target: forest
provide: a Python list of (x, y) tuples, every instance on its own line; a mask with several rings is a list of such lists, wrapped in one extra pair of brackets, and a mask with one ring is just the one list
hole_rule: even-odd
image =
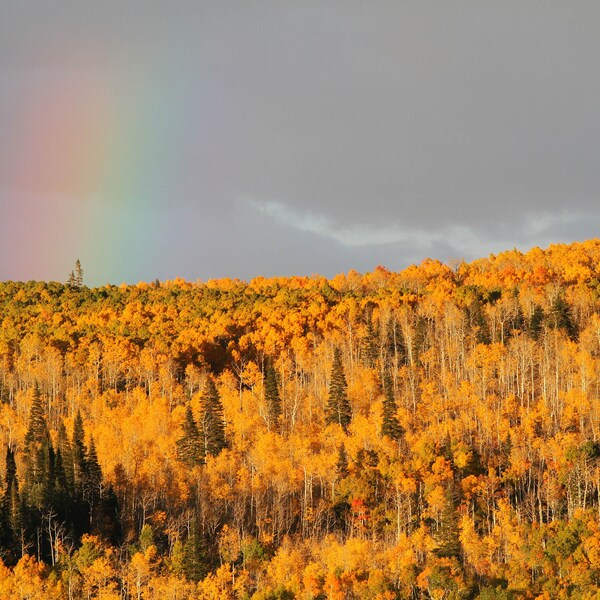
[(447, 265), (432, 259), (395, 273), (379, 266), (371, 273), (241, 280), (171, 281), (87, 288), (79, 273), (65, 282), (2, 282), (0, 290), (0, 599), (251, 599), (255, 600), (326, 599), (598, 599), (600, 590), (600, 239), (522, 252), (515, 249), (470, 262)]

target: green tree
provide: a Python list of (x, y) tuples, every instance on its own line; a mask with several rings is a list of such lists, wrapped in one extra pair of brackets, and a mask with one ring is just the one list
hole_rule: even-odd
[(397, 411), (397, 405), (395, 400), (392, 379), (388, 373), (384, 377), (384, 388), (383, 417), (381, 432), (381, 436), (386, 436), (395, 441), (399, 441), (403, 434), (403, 430), (396, 415)]
[(64, 422), (61, 420), (58, 430), (58, 439), (57, 458), (59, 452), (61, 457), (61, 461), (65, 479), (65, 486), (69, 496), (74, 496), (74, 471), (72, 447), (67, 432)]
[(345, 448), (343, 442), (338, 449), (338, 459), (336, 465), (336, 471), (337, 479), (340, 480), (345, 478), (349, 476), (348, 459), (348, 455)]
[(90, 507), (90, 513), (93, 513), (94, 509), (98, 504), (101, 496), (102, 476), (102, 471), (99, 464), (94, 440), (92, 436), (85, 458), (84, 498)]
[(41, 443), (48, 434), (44, 408), (42, 402), (41, 393), (38, 385), (36, 385), (34, 389), (34, 394), (30, 410), (28, 428), (25, 439), (25, 444), (27, 446), (34, 442)]
[(177, 450), (177, 455), (180, 461), (191, 467), (204, 463), (204, 447), (201, 441), (199, 432), (190, 406), (188, 405), (185, 419), (183, 423), (183, 436), (177, 440), (176, 444)]
[(83, 271), (80, 260), (78, 259), (76, 260), (75, 269), (75, 287), (79, 288), (83, 287)]
[(183, 551), (183, 574), (190, 580), (195, 581), (199, 581), (206, 576), (208, 570), (204, 556), (204, 550), (200, 533), (198, 529), (197, 521), (195, 518), (190, 521), (188, 536), (184, 544)]
[(270, 360), (266, 367), (264, 377), (264, 394), (267, 410), (268, 422), (269, 428), (276, 426), (282, 414), (282, 405), (277, 383), (277, 379), (276, 372)]
[(459, 536), (459, 515), (457, 509), (456, 493), (453, 485), (450, 485), (445, 493), (445, 501), (439, 519), (438, 527), (433, 536), (437, 544), (437, 548), (433, 551), (438, 557), (453, 558), (460, 558), (462, 551), (462, 547)]
[(326, 409), (326, 423), (331, 424), (338, 423), (346, 432), (352, 418), (352, 413), (349, 401), (346, 394), (347, 385), (341, 358), (341, 354), (339, 348), (335, 348), (329, 388), (329, 397)]
[(86, 473), (86, 458), (85, 433), (81, 413), (78, 409), (74, 422), (72, 444), (72, 458), (75, 495), (79, 497), (83, 497), (83, 490)]
[(212, 378), (208, 377), (201, 399), (202, 423), (202, 433), (204, 441), (204, 447), (205, 455), (217, 455), (226, 447), (225, 430), (225, 425), (222, 406), (219, 393)]

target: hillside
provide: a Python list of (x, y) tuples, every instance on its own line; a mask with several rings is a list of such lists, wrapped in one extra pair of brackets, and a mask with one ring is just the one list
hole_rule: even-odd
[(432, 259), (397, 274), (380, 267), (364, 276), (353, 272), (328, 280), (320, 276), (187, 283), (183, 280), (90, 288), (77, 284), (0, 282), (0, 555), (0, 598), (503, 598), (593, 598), (600, 587), (600, 239), (522, 252), (514, 250), (450, 267)]

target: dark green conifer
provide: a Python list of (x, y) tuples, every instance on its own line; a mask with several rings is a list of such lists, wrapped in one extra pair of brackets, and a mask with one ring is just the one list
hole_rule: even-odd
[(189, 533), (183, 548), (183, 571), (185, 576), (192, 581), (199, 581), (206, 576), (208, 570), (204, 558), (204, 551), (201, 536), (198, 528), (197, 521), (194, 517), (190, 523)]
[(352, 413), (349, 401), (346, 393), (347, 385), (339, 349), (335, 348), (330, 380), (328, 403), (326, 409), (326, 424), (333, 424), (338, 423), (346, 432), (352, 418)]
[(338, 453), (338, 459), (336, 465), (336, 474), (338, 480), (346, 478), (349, 474), (348, 461), (348, 455), (345, 448), (344, 444), (342, 443), (339, 448)]
[(366, 334), (363, 343), (365, 363), (370, 368), (374, 367), (377, 361), (379, 354), (379, 341), (377, 332), (373, 324), (371, 311), (366, 316)]
[(542, 332), (542, 328), (545, 317), (544, 311), (541, 306), (535, 305), (533, 312), (530, 319), (529, 326), (529, 334), (532, 339), (537, 340)]
[(40, 444), (48, 434), (44, 408), (39, 387), (36, 385), (30, 410), (28, 428), (25, 439), (25, 444), (28, 445), (35, 442)]
[(438, 547), (433, 551), (437, 556), (447, 558), (460, 558), (462, 551), (462, 547), (459, 535), (459, 515), (457, 509), (457, 502), (455, 498), (456, 493), (452, 484), (445, 492), (445, 503), (440, 515), (437, 529), (434, 533), (434, 539)]
[(266, 367), (264, 377), (264, 394), (267, 412), (269, 428), (275, 427), (279, 421), (282, 414), (282, 405), (277, 383), (277, 379), (276, 372), (272, 364), (269, 362)]
[(204, 463), (204, 447), (201, 441), (199, 432), (190, 406), (188, 405), (186, 412), (186, 417), (183, 424), (183, 436), (176, 441), (177, 451), (177, 455), (180, 461), (191, 467)]
[(5, 462), (6, 466), (5, 481), (5, 488), (8, 489), (12, 482), (16, 480), (16, 463), (14, 455), (14, 451), (7, 445), (6, 451), (6, 455)]
[(72, 444), (71, 449), (72, 453), (73, 471), (73, 475), (75, 494), (80, 498), (83, 494), (84, 481), (86, 476), (86, 456), (87, 452), (84, 439), (85, 435), (81, 413), (78, 409), (74, 422)]
[(101, 468), (99, 464), (97, 454), (93, 437), (91, 437), (88, 449), (85, 458), (85, 476), (84, 495), (90, 506), (95, 506), (101, 496), (102, 474)]
[(79, 259), (76, 260), (75, 271), (75, 277), (74, 284), (75, 282), (75, 287), (79, 288), (83, 287), (83, 271), (81, 263)]
[(403, 431), (396, 415), (397, 411), (397, 405), (395, 400), (392, 379), (388, 373), (384, 377), (384, 387), (383, 416), (381, 431), (381, 436), (386, 436), (395, 441), (399, 441), (403, 434)]
[(58, 430), (58, 441), (57, 458), (60, 451), (62, 468), (65, 480), (65, 488), (70, 497), (74, 495), (74, 471), (72, 447), (63, 421), (61, 420)]
[(226, 447), (225, 432), (225, 426), (222, 406), (219, 393), (212, 378), (208, 376), (201, 400), (202, 422), (202, 434), (204, 442), (204, 447), (205, 455), (217, 455)]

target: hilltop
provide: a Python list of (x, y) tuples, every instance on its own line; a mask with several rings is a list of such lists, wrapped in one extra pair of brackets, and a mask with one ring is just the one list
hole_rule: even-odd
[(182, 280), (94, 288), (53, 282), (0, 282), (0, 451), (7, 461), (2, 465), (0, 543), (5, 566), (0, 579), (0, 597), (17, 597), (19, 586), (32, 585), (32, 598), (95, 597), (166, 597), (167, 590), (177, 590), (178, 598), (250, 597), (259, 598), (455, 598), (590, 597), (600, 586), (600, 410), (600, 239), (521, 252), (514, 250), (451, 266), (430, 259), (396, 274), (381, 267), (362, 275), (353, 271), (330, 279), (318, 276), (189, 282)]

